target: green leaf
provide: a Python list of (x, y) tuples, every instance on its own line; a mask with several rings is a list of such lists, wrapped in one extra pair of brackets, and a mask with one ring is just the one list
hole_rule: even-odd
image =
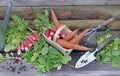
[(108, 32), (105, 36), (106, 40), (107, 39), (111, 37), (113, 36), (109, 33)]
[(40, 64), (44, 64), (45, 62), (46, 61), (44, 56), (39, 56), (38, 61)]
[(38, 57), (39, 57), (39, 53), (35, 52), (31, 58), (31, 62), (35, 62)]
[(8, 54), (5, 55), (6, 58), (10, 58), (10, 55)]
[(96, 60), (100, 60), (100, 56), (99, 53), (97, 53), (96, 58)]
[(57, 66), (57, 70), (60, 70), (62, 67), (62, 65), (58, 65), (60, 66)]
[(11, 49), (11, 45), (5, 45), (4, 51), (7, 52), (9, 52)]
[(119, 56), (120, 55), (120, 51), (114, 50), (112, 54), (116, 56)]
[(118, 56), (114, 56), (113, 58), (112, 56), (112, 67), (119, 67), (120, 65), (118, 62), (119, 58)]
[(104, 63), (105, 63), (111, 60), (108, 56), (105, 56), (102, 61)]
[(61, 60), (62, 63), (65, 64), (72, 59), (71, 58), (71, 57), (66, 55), (65, 56), (61, 56), (62, 59)]
[(2, 54), (0, 54), (0, 62), (4, 60), (2, 59), (4, 59)]
[(49, 48), (45, 47), (41, 49), (41, 53), (42, 55), (46, 55), (48, 53), (48, 49)]

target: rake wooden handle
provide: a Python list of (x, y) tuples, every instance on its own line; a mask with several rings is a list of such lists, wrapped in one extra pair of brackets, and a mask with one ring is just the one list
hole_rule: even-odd
[(113, 17), (108, 19), (100, 25), (105, 26), (114, 21), (115, 21), (115, 17)]

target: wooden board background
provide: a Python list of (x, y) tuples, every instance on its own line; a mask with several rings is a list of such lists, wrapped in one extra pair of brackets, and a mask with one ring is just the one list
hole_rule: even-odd
[[(120, 1), (118, 0), (13, 0), (15, 1), (14, 4), (11, 15), (17, 15), (21, 17), (26, 19), (27, 21), (31, 20), (30, 22), (35, 19), (36, 12), (37, 13), (43, 13), (45, 9), (46, 10), (50, 10), (50, 8), (53, 8), (58, 18), (62, 24), (65, 24), (69, 26), (71, 30), (79, 27), (80, 29), (84, 29), (89, 27), (93, 27), (102, 21), (103, 21), (113, 16), (118, 16), (120, 13), (120, 5), (119, 7)], [(7, 7), (8, 4), (10, 0), (0, 0), (0, 20), (3, 20)], [(111, 26), (107, 27), (113, 30), (118, 30), (120, 29), (119, 20), (117, 20), (117, 25), (116, 22), (109, 25)], [(31, 26), (31, 23), (30, 24)]]
[[(14, 0), (15, 2), (15, 6), (44, 6), (59, 5), (119, 5), (120, 3), (120, 1), (118, 0)], [(1, 6), (7, 6), (7, 5), (10, 0), (1, 0), (0, 5)]]

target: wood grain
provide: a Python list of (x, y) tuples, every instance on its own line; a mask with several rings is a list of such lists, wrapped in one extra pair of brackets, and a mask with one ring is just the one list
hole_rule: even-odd
[[(46, 10), (50, 10), (50, 8), (53, 8), (58, 18), (58, 19), (62, 20), (61, 19), (65, 20), (63, 19), (70, 20), (89, 19), (106, 19), (111, 17), (112, 16), (118, 16), (116, 15), (120, 14), (120, 6), (60, 6), (56, 7), (58, 6), (54, 7), (52, 6), (50, 7), (13, 7), (11, 15), (17, 15), (26, 19), (34, 19), (37, 12), (38, 13), (43, 13), (45, 9)], [(5, 15), (6, 9), (8, 7), (0, 7), (0, 19), (3, 19), (4, 15)]]
[[(66, 25), (72, 30), (74, 30), (78, 28), (81, 30), (83, 30), (87, 28), (91, 28), (96, 26), (101, 23), (105, 21), (106, 20), (59, 20), (61, 24), (65, 24)], [(120, 21), (118, 20), (116, 21), (115, 21), (111, 23), (105, 28), (106, 27), (101, 28), (101, 30), (106, 30), (104, 29), (108, 28), (112, 30), (120, 30)], [(32, 28), (33, 26), (33, 20), (26, 20), (26, 23), (27, 21)], [(9, 21), (9, 25), (13, 24), (13, 22), (11, 21)], [(0, 20), (0, 23), (2, 23), (2, 20)]]
[[(60, 6), (66, 5), (64, 6), (69, 5), (71, 5), (69, 6), (74, 5), (119, 5), (120, 4), (120, 0), (14, 0), (15, 2), (14, 1), (14, 6), (57, 6), (62, 5)], [(7, 6), (10, 0), (0, 0), (0, 6)]]

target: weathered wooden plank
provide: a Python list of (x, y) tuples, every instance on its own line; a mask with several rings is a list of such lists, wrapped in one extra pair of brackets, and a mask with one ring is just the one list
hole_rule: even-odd
[[(34, 18), (33, 15), (34, 17), (33, 12), (31, 9), (31, 7), (13, 7), (12, 10), (11, 14), (13, 15), (17, 15), (23, 18), (28, 19), (33, 19)], [(2, 18), (6, 15), (5, 14), (7, 7), (0, 7), (0, 19), (4, 19)]]
[(0, 72), (0, 76), (14, 76), (14, 73), (12, 72)]
[[(59, 20), (61, 24), (65, 24), (66, 25), (72, 30), (79, 28), (79, 29), (83, 30), (83, 29), (95, 27), (97, 25), (105, 21), (103, 20)], [(107, 27), (108, 28), (112, 30), (120, 30), (120, 22), (118, 19), (117, 21), (113, 21), (115, 22), (109, 24)], [(26, 22), (28, 22), (30, 26), (33, 26), (33, 22), (32, 24), (33, 20), (26, 20)], [(10, 21), (9, 24), (12, 24), (14, 22)], [(104, 27), (100, 30), (104, 30), (106, 28)], [(2, 23), (2, 20), (0, 20), (0, 23)]]
[[(78, 28), (84, 30), (82, 29), (90, 28), (94, 27), (103, 22), (105, 21), (103, 20), (60, 20), (60, 21), (61, 24), (65, 24), (69, 26), (71, 30), (72, 29), (77, 29)], [(115, 21), (111, 23), (105, 28), (106, 27), (101, 28), (101, 30), (103, 30), (107, 28), (113, 30), (120, 30), (120, 21)]]
[(95, 26), (104, 21), (105, 20), (60, 20), (61, 25), (62, 24), (66, 24), (69, 28), (70, 26), (70, 29), (77, 29), (78, 28), (83, 30), (83, 29), (95, 27)]
[(19, 74), (14, 74), (14, 76), (119, 76), (120, 74), (120, 72), (118, 71), (77, 71), (79, 72), (73, 71), (57, 71), (59, 72), (48, 73), (44, 74), (40, 74), (35, 72), (27, 72)]
[[(120, 1), (118, 0), (15, 0), (14, 5), (15, 6), (47, 6), (62, 5), (119, 5), (120, 3)], [(7, 6), (10, 0), (1, 0), (0, 2), (0, 6)]]
[(74, 3), (74, 5), (106, 5), (108, 0), (75, 0)]
[(120, 0), (108, 0), (108, 3), (106, 4), (111, 5), (119, 5), (120, 4)]
[[(13, 15), (17, 15), (26, 19), (33, 19), (35, 18), (35, 14), (38, 13), (43, 13), (44, 10), (50, 10), (50, 8), (53, 8), (59, 20), (60, 19), (70, 19), (68, 20), (73, 19), (71, 20), (76, 19), (106, 19), (110, 17), (111, 16), (115, 16), (119, 14), (120, 14), (120, 6), (59, 6), (61, 7), (57, 6), (59, 7), (55, 6), (54, 7), (50, 6), (52, 7), (13, 7), (12, 11), (12, 15), (15, 14)], [(6, 11), (6, 7), (0, 7), (0, 19), (3, 19), (4, 16)]]

